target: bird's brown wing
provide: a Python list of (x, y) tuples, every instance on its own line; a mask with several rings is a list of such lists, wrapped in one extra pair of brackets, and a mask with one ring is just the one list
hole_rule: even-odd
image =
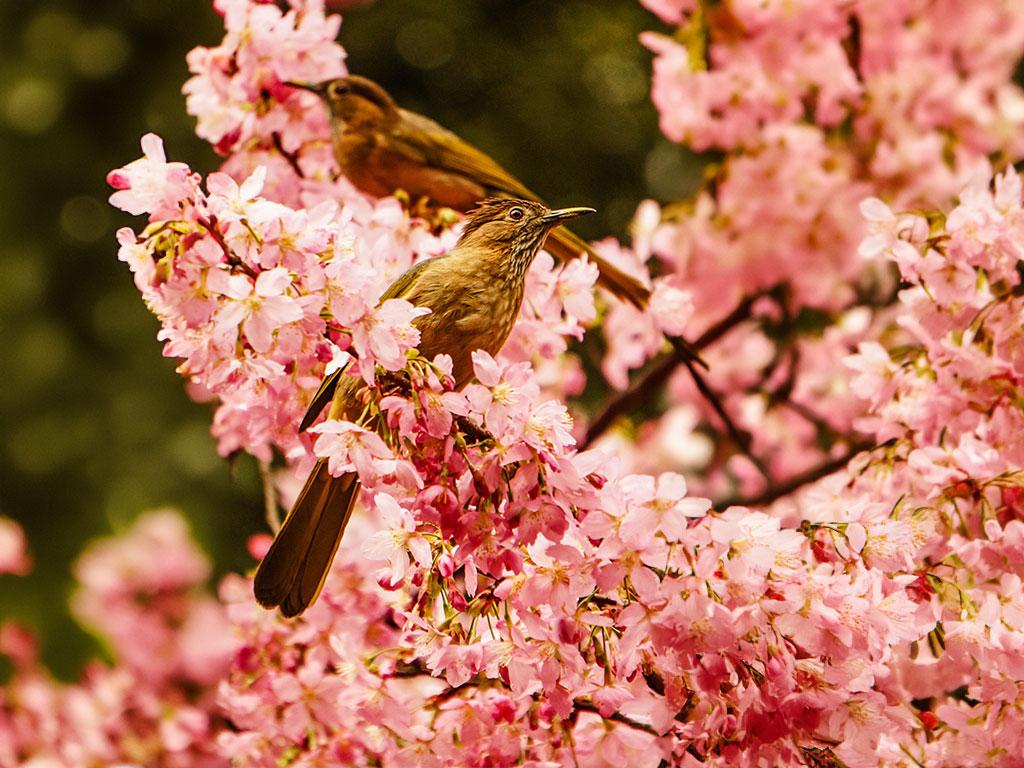
[(553, 256), (563, 262), (567, 262), (586, 253), (590, 262), (597, 265), (599, 272), (597, 283), (617, 297), (628, 301), (639, 309), (644, 310), (650, 297), (650, 290), (639, 280), (600, 256), (592, 247), (566, 227), (562, 226), (552, 231), (546, 242), (545, 249)]
[(416, 263), (396, 279), (384, 292), (379, 299), (378, 304), (390, 299), (408, 299), (414, 288), (417, 281), (425, 271), (437, 268), (439, 261), (447, 256), (439, 256), (434, 258), (424, 259)]
[(409, 156), (418, 159), (432, 167), (463, 176), (485, 187), (490, 194), (515, 197), (539, 201), (539, 197), (489, 156), (430, 119), (416, 113), (401, 110), (402, 119), (392, 132), (391, 136), (396, 147)]
[[(515, 197), (541, 201), (540, 197), (533, 192), (491, 158), (435, 122), (419, 114), (402, 110), (401, 119), (392, 132), (393, 144), (402, 153), (434, 168), (465, 177), (486, 188), (490, 194), (507, 197)], [(549, 238), (548, 249), (555, 257), (564, 262), (586, 253), (591, 261), (598, 265), (600, 273), (598, 283), (616, 295), (643, 309), (646, 305), (650, 292), (640, 281), (624, 272), (602, 258), (588, 244), (565, 227), (559, 227)]]
[(324, 378), (306, 411), (298, 427), (300, 433), (309, 428), (328, 404), (332, 401), (340, 378), (347, 366), (335, 371)]
[[(340, 369), (325, 377), (313, 398), (299, 425), (299, 432), (303, 432), (316, 421), (322, 411), (334, 398), (340, 381), (345, 369)], [(427, 269), (427, 265), (445, 257), (441, 256), (434, 259), (426, 259), (419, 262), (399, 276), (385, 291), (379, 299), (379, 303), (396, 298), (406, 298), (413, 289), (419, 276)]]

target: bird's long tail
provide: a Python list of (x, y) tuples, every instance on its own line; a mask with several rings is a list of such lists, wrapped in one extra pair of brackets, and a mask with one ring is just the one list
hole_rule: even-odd
[(330, 474), (325, 460), (319, 460), (255, 574), (254, 589), (256, 600), (266, 608), (279, 607), (285, 617), (294, 617), (301, 613), (315, 601), (323, 585), (350, 516), (360, 485), (357, 474), (351, 473), (336, 477)]
[[(577, 258), (584, 253), (588, 254), (588, 259), (598, 266), (599, 272), (597, 283), (618, 297), (628, 301), (641, 310), (646, 310), (650, 297), (650, 290), (637, 279), (629, 275), (600, 256), (581, 238), (563, 226), (556, 229), (549, 235), (546, 247), (551, 254), (562, 261)], [(667, 336), (671, 345), (683, 361), (692, 360), (704, 368), (708, 368), (707, 364), (690, 344), (680, 337)]]
[(568, 261), (586, 252), (589, 260), (597, 265), (599, 270), (598, 284), (605, 288), (621, 299), (627, 300), (639, 309), (645, 309), (651, 292), (640, 281), (609, 262), (600, 256), (581, 238), (565, 227), (559, 227), (549, 235), (546, 248), (552, 255), (562, 261)]

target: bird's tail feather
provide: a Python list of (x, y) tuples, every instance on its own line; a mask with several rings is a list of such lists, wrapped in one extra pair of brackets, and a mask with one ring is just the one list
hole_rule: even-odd
[(326, 460), (321, 460), (316, 465), (268, 551), (257, 569), (254, 581), (255, 598), (266, 608), (279, 607), (285, 617), (297, 616), (316, 600), (323, 585), (351, 513), (360, 486), (357, 474), (351, 473), (336, 477), (330, 475)]
[(589, 260), (597, 265), (599, 270), (598, 284), (605, 288), (618, 297), (627, 300), (639, 309), (646, 308), (650, 294), (650, 290), (638, 280), (598, 255), (584, 240), (565, 227), (559, 227), (549, 235), (546, 248), (552, 255), (562, 261), (567, 261), (586, 253)]
[[(615, 295), (630, 302), (640, 310), (646, 309), (650, 296), (650, 290), (636, 279), (601, 257), (583, 240), (565, 227), (559, 227), (549, 236), (546, 248), (554, 256), (563, 261), (578, 257), (583, 253), (587, 254), (589, 260), (597, 264), (599, 271), (598, 284), (610, 291)], [(693, 360), (707, 370), (708, 365), (691, 345), (680, 337), (667, 336), (669, 342), (683, 360)]]

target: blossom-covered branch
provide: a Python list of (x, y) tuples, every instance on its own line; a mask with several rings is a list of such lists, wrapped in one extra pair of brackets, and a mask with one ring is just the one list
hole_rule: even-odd
[[(394, 198), (367, 199), (336, 173), (321, 105), (282, 82), (339, 75), (345, 58), (322, 2), (216, 1), (228, 28), (222, 45), (190, 53), (189, 108), (226, 163), (205, 177), (168, 158), (158, 136), (143, 138), (143, 157), (111, 173), (112, 203), (148, 221), (118, 233), (121, 252), (193, 397), (214, 402), (213, 431), (225, 456), (241, 451), (286, 465), (274, 478), (286, 503), (315, 456), (362, 480), (362, 502), (318, 603), (292, 622), (257, 607), (248, 575), (228, 575), (214, 600), (200, 588), (209, 571), (173, 515), (146, 518), (119, 539), (94, 546), (80, 561), (76, 614), (108, 640), (114, 665), (96, 664), (76, 686), (50, 683), (22, 631), (0, 632), (0, 649), (16, 663), (0, 712), (0, 762), (256, 765), (509, 766), (1012, 765), (1023, 752), (1024, 540), (1024, 338), (1021, 331), (1024, 191), (1012, 170), (990, 179), (988, 157), (1018, 158), (1022, 100), (1010, 77), (1024, 41), (1024, 12), (997, 2), (647, 2), (677, 33), (643, 38), (655, 52), (654, 99), (669, 137), (724, 153), (711, 185), (690, 202), (640, 205), (630, 250), (609, 240), (596, 245), (610, 258), (658, 265), (650, 310), (593, 301), (594, 266), (539, 257), (529, 274), (524, 310), (501, 356), (473, 355), (475, 381), (454, 391), (449, 358), (422, 359), (412, 318), (429, 309), (377, 298), (400, 270), (449, 249), (459, 229), (425, 223)], [(716, 434), (714, 416), (674, 360), (657, 359), (629, 390), (628, 373), (662, 352), (663, 334), (687, 332), (711, 363), (710, 384), (772, 479)], [(343, 366), (361, 381), (363, 410), (355, 421), (324, 420), (302, 435), (296, 426), (322, 375)], [(588, 382), (576, 351), (598, 323), (608, 345), (593, 385), (611, 405), (590, 427), (574, 418), (573, 400)], [(665, 403), (625, 429), (607, 427), (662, 388)], [(857, 300), (875, 288), (894, 294), (893, 270), (901, 287), (894, 305)], [(714, 510), (707, 497), (746, 499), (746, 505)], [(250, 540), (254, 559), (266, 552), (267, 535)], [(957, 12), (956, 29), (934, 19)]]

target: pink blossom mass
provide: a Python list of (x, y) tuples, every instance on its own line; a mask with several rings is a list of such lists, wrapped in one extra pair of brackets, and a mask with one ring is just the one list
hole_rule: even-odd
[[(191, 51), (185, 95), (199, 135), (225, 157), (221, 168), (202, 174), (168, 153), (158, 135), (141, 138), (142, 157), (110, 172), (111, 204), (142, 219), (117, 234), (118, 249), (190, 393), (213, 404), (212, 430), (222, 457), (245, 451), (273, 470), (273, 496), (285, 511), (317, 456), (336, 474), (358, 472), (362, 499), (318, 602), (291, 622), (255, 604), (250, 574), (229, 574), (210, 588), (210, 564), (190, 539), (185, 513), (149, 512), (119, 536), (95, 543), (76, 561), (73, 612), (110, 650), (74, 683), (55, 682), (36, 657), (36, 640), (15, 624), (0, 625), (0, 650), (14, 670), (0, 697), (0, 765), (212, 766), (686, 766), (944, 767), (1024, 765), (1024, 194), (1013, 163), (1024, 159), (1024, 95), (1012, 79), (1024, 46), (1024, 5), (1000, 0), (641, 0), (654, 15), (641, 43), (653, 53), (652, 97), (667, 138), (716, 155), (704, 188), (686, 201), (638, 201), (633, 242), (600, 241), (596, 249), (654, 286), (644, 312), (594, 288), (597, 268), (584, 260), (562, 265), (543, 253), (529, 270), (523, 311), (501, 355), (473, 354), (475, 381), (456, 392), (448, 357), (422, 358), (413, 320), (430, 309), (378, 297), (403, 270), (452, 248), (462, 225), (427, 220), (396, 198), (368, 198), (336, 172), (325, 115), (313, 94), (284, 86), (285, 80), (321, 80), (345, 73), (345, 53), (322, 0), (215, 0), (226, 29), (221, 45)], [(325, 418), (301, 435), (296, 429), (324, 374), (349, 363), (366, 388), (366, 410), (357, 423)], [(21, 529), (0, 517), (0, 572), (24, 572), (29, 564)], [(693, 376), (662, 335), (684, 335), (709, 365)], [(265, 531), (253, 531), (252, 552), (265, 551)]]

